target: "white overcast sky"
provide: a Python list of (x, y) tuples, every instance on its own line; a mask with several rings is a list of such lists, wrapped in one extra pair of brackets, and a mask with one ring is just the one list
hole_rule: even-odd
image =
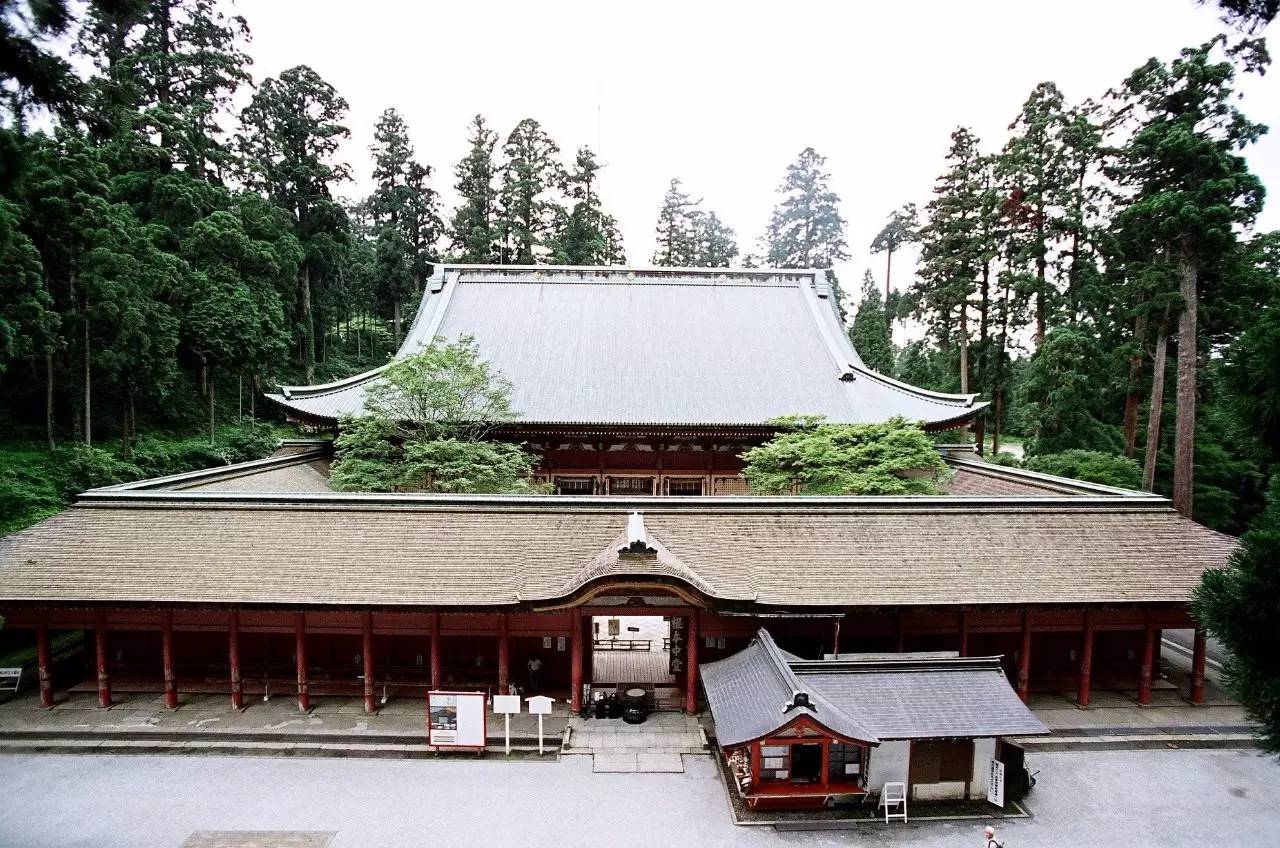
[[(466, 153), (466, 124), (479, 112), (503, 135), (521, 118), (536, 117), (568, 156), (582, 143), (594, 147), (605, 164), (600, 195), (620, 223), (630, 264), (649, 264), (657, 208), (672, 175), (736, 229), (744, 253), (752, 250), (768, 219), (785, 168), (806, 145), (825, 155), (849, 225), (850, 264), (838, 270), (851, 292), (869, 265), (882, 283), (883, 257), (869, 258), (867, 246), (889, 211), (908, 201), (926, 203), (955, 126), (969, 125), (991, 150), (1004, 143), (1008, 125), (1035, 84), (1055, 80), (1070, 101), (1100, 96), (1150, 56), (1171, 57), (1183, 46), (1201, 43), (1222, 29), (1215, 5), (1198, 6), (1191, 0), (1101, 0), (985, 2), (671, 2), (440, 2), (241, 0), (235, 7), (251, 24), (255, 81), (297, 64), (310, 64), (349, 101), (352, 137), (344, 152), (356, 178), (352, 194), (369, 190), (371, 128), (382, 109), (394, 106), (405, 116), (419, 159), (435, 169), (435, 185), (451, 205), (454, 164)], [(1243, 80), (1245, 112), (1277, 129), (1247, 153), (1254, 171), (1280, 195), (1280, 72), (1279, 67), (1266, 77)], [(1264, 214), (1259, 227), (1280, 227), (1279, 195)], [(895, 289), (908, 281), (895, 261)]]

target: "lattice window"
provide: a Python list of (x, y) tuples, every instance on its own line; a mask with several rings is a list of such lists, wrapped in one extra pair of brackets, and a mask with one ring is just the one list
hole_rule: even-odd
[(596, 479), (592, 477), (563, 477), (557, 476), (555, 480), (555, 490), (558, 495), (591, 495), (596, 493)]
[(652, 477), (608, 477), (609, 486), (608, 491), (610, 495), (642, 496), (648, 496), (653, 494), (653, 487), (654, 481)]
[(701, 496), (703, 493), (703, 486), (704, 482), (702, 478), (668, 478), (666, 481), (667, 494), (673, 496)]

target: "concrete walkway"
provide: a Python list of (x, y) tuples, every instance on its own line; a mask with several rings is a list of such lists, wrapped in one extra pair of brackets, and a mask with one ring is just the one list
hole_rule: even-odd
[(593, 772), (675, 773), (684, 771), (684, 756), (705, 756), (709, 754), (709, 744), (698, 718), (677, 713), (653, 713), (643, 724), (631, 725), (619, 719), (585, 719), (574, 717), (569, 719), (563, 755), (590, 755), (593, 759)]

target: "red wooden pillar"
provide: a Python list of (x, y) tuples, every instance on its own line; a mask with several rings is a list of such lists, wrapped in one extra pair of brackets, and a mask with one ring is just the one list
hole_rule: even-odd
[(968, 610), (961, 610), (959, 614), (959, 656), (964, 657), (968, 657), (969, 622)]
[(228, 629), (228, 654), (230, 674), (230, 694), (232, 708), (241, 711), (244, 707), (240, 649), (240, 618), (238, 610), (231, 610), (229, 614)]
[(1138, 691), (1138, 703), (1142, 705), (1150, 704), (1154, 658), (1154, 637), (1155, 631), (1152, 626), (1150, 611), (1144, 614), (1145, 624), (1144, 622), (1142, 653)]
[(300, 711), (307, 712), (311, 708), (308, 675), (308, 667), (306, 651), (305, 626), (305, 613), (299, 611), (295, 616), (296, 646), (297, 689), (298, 705)]
[(101, 707), (110, 708), (112, 701), (108, 663), (107, 630), (107, 618), (105, 610), (97, 610), (95, 614), (95, 654), (97, 669), (99, 702)]
[(166, 610), (162, 615), (161, 631), (163, 676), (164, 682), (164, 694), (165, 706), (170, 710), (178, 708), (178, 696), (173, 651), (173, 614), (171, 610)]
[(1203, 703), (1205, 687), (1206, 639), (1206, 632), (1202, 629), (1196, 629), (1194, 634), (1190, 688), (1190, 702), (1198, 705)]
[(1017, 678), (1017, 692), (1020, 698), (1026, 703), (1029, 698), (1030, 657), (1031, 651), (1031, 635), (1030, 612), (1024, 610), (1022, 620), (1021, 642)]
[(578, 610), (574, 609), (571, 614), (571, 692), (570, 705), (571, 713), (576, 714), (580, 713), (582, 709), (583, 667), (583, 646), (582, 619)]
[(37, 625), (37, 664), (41, 707), (52, 708), (54, 704), (51, 650), (48, 626), (48, 612), (42, 612)]
[(686, 684), (685, 713), (692, 716), (697, 713), (698, 693), (698, 653), (700, 637), (699, 632), (699, 610), (695, 608), (689, 613), (686, 637)]
[(433, 690), (437, 690), (441, 687), (442, 677), (441, 652), (441, 624), (440, 613), (431, 613), (430, 658), (430, 685)]
[(1080, 659), (1078, 684), (1077, 703), (1079, 707), (1087, 707), (1090, 701), (1091, 687), (1091, 676), (1094, 642), (1094, 628), (1092, 612), (1085, 610), (1083, 620), (1083, 639)]
[(498, 651), (497, 656), (498, 688), (499, 694), (507, 694), (510, 683), (510, 650), (509, 627), (509, 617), (507, 613), (501, 613), (499, 619)]
[(832, 636), (833, 640), (832, 647), (832, 653), (835, 658), (839, 660), (840, 648), (840, 620), (836, 618), (833, 622), (833, 632)]
[(364, 691), (364, 704), (366, 713), (371, 714), (377, 711), (374, 690), (375, 672), (374, 655), (373, 622), (372, 612), (365, 612), (362, 617), (362, 636)]
[(831, 740), (828, 738), (822, 738), (821, 749), (820, 784), (826, 786), (831, 782), (830, 777), (830, 756)]

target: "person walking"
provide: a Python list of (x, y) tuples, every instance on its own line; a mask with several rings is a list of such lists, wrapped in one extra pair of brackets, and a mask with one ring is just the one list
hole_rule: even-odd
[(983, 848), (1004, 848), (1003, 843), (999, 842), (995, 839), (995, 831), (993, 826), (986, 826), (984, 832), (984, 837)]
[(542, 661), (537, 655), (533, 655), (528, 660), (526, 664), (529, 678), (530, 691), (536, 694), (541, 694), (541, 679)]

